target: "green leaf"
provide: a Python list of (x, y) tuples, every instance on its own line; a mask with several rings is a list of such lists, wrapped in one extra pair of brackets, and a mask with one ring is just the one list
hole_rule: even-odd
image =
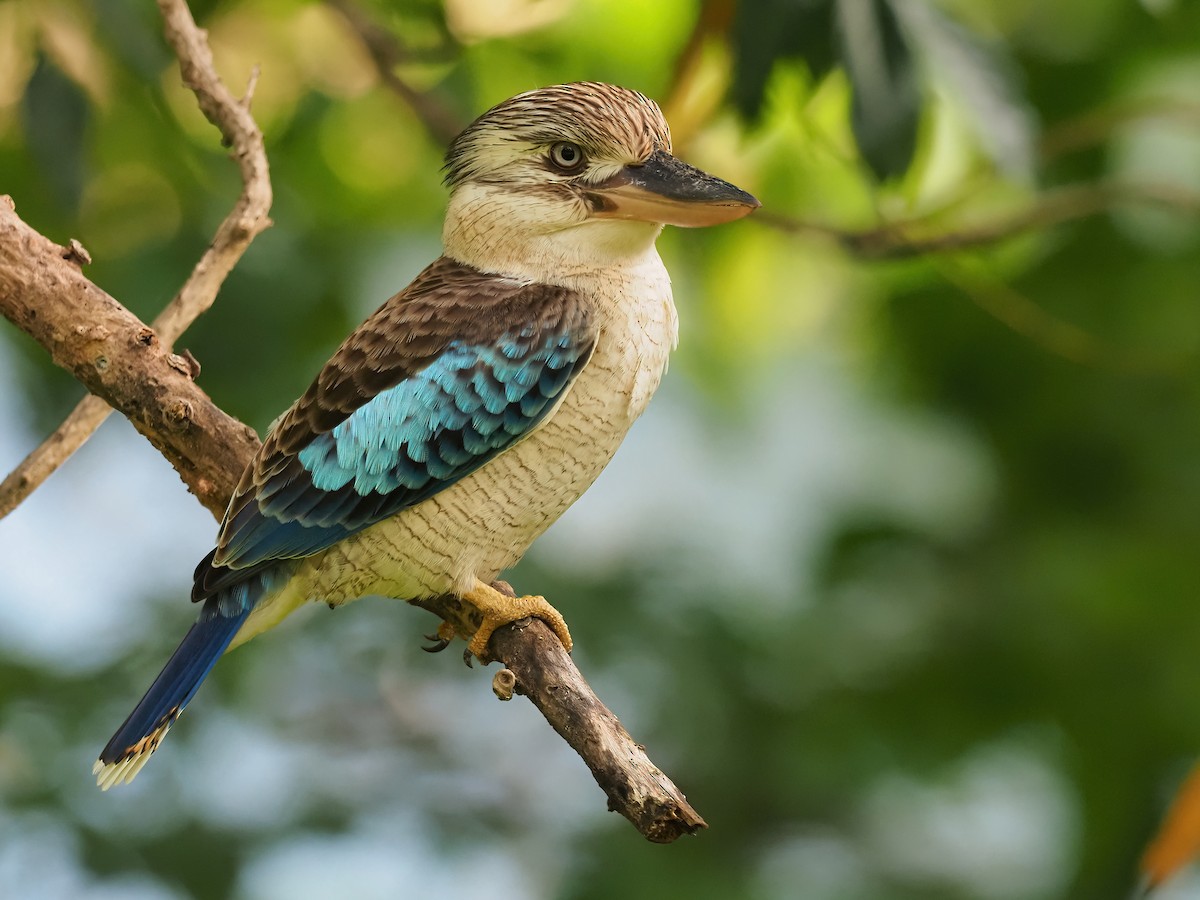
[(738, 4), (732, 30), (733, 49), (736, 56), (732, 97), (737, 108), (746, 118), (757, 118), (762, 110), (766, 86), (776, 62), (782, 59), (799, 58), (805, 62), (814, 80), (822, 78), (836, 63), (837, 57), (833, 26), (833, 0), (748, 0)]
[(1025, 180), (1033, 179), (1035, 119), (1025, 96), (1022, 76), (1007, 47), (998, 41), (989, 41), (969, 30), (932, 5), (905, 2), (894, 7), (916, 53), (927, 71), (957, 104), (979, 138), (982, 149), (1002, 171), (1011, 176)]
[(876, 176), (882, 180), (902, 175), (910, 165), (915, 153), (922, 102), (922, 96), (915, 64), (908, 39), (890, 0), (837, 0), (837, 15), (842, 61), (852, 85), (852, 128), (863, 158)]
[[(122, 0), (92, 0), (96, 10), (96, 29), (120, 60), (138, 76), (148, 82), (153, 81), (166, 68), (174, 64), (174, 59), (168, 52), (163, 40), (161, 20), (156, 10), (149, 4), (131, 4)], [(201, 18), (201, 13), (193, 2), (193, 15)]]
[(52, 197), (66, 211), (74, 212), (78, 209), (84, 181), (84, 137), (90, 112), (87, 99), (80, 88), (57, 68), (45, 55), (41, 54), (22, 98), (21, 115), (29, 149)]

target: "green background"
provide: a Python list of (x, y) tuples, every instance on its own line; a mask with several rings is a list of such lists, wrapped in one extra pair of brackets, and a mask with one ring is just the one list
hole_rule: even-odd
[[(668, 229), (658, 244), (674, 279), (682, 340), (663, 389), (604, 477), (510, 576), (518, 589), (548, 595), (570, 621), (582, 671), (710, 823), (709, 831), (671, 846), (651, 846), (612, 813), (584, 769), (525, 702), (496, 703), (486, 673), (418, 651), (429, 615), (374, 599), (335, 613), (316, 608), (224, 661), (155, 759), (133, 786), (101, 795), (88, 774), (93, 759), (187, 627), (190, 568), (210, 547), (215, 525), (146, 442), (116, 419), (0, 527), (0, 895), (33, 898), (527, 897), (532, 898), (1100, 898), (1129, 896), (1141, 852), (1200, 747), (1200, 417), (1200, 4), (1183, 0), (950, 0), (934, 4), (866, 0), (435, 2), (357, 5), (399, 41), (399, 75), (460, 123), (520, 90), (583, 78), (638, 88), (665, 104), (680, 156), (757, 194), (765, 208), (749, 220), (703, 232)], [(272, 162), (275, 226), (256, 240), (211, 309), (179, 341), (202, 363), (201, 386), (225, 409), (262, 431), (303, 389), (344, 334), (439, 253), (441, 140), (381, 80), (336, 6), (287, 0), (194, 3), (224, 79), (239, 93), (255, 63), (262, 67), (253, 106)], [(77, 237), (94, 257), (88, 276), (148, 321), (179, 288), (238, 193), (237, 173), (181, 83), (153, 6), (124, 0), (0, 0), (0, 184), (26, 222), (58, 242)], [(69, 412), (82, 390), (14, 327), (0, 327), (0, 466), (8, 470)], [(935, 238), (997, 227), (1059, 202), (1069, 214), (956, 253), (910, 253), (884, 222), (909, 222), (908, 238)], [(1109, 182), (1158, 198), (1079, 213)], [(1184, 875), (1162, 897), (1200, 896), (1200, 877)]]

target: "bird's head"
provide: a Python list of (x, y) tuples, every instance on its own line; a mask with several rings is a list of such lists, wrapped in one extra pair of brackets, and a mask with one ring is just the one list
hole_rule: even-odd
[(664, 223), (694, 228), (739, 219), (760, 205), (751, 195), (672, 157), (670, 130), (656, 102), (635, 91), (603, 83), (572, 83), (528, 92), (507, 100), (480, 116), (452, 142), (446, 156), (445, 179), (452, 192), (444, 231), (447, 254), (490, 271), (521, 276), (563, 267), (605, 266), (640, 257), (649, 250)]

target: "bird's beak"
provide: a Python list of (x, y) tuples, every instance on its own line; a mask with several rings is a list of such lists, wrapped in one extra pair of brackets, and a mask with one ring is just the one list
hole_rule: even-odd
[(733, 185), (682, 162), (663, 150), (657, 150), (642, 164), (626, 166), (614, 176), (586, 191), (596, 217), (632, 219), (688, 227), (708, 226), (733, 221), (746, 215), (761, 205), (757, 199)]

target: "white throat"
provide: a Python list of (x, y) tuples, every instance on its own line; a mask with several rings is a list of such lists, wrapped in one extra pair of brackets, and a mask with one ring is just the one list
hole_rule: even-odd
[(533, 282), (574, 285), (579, 278), (643, 265), (663, 227), (659, 224), (629, 220), (593, 218), (584, 203), (532, 190), (468, 182), (458, 187), (450, 198), (443, 233), (445, 255), (484, 271)]

